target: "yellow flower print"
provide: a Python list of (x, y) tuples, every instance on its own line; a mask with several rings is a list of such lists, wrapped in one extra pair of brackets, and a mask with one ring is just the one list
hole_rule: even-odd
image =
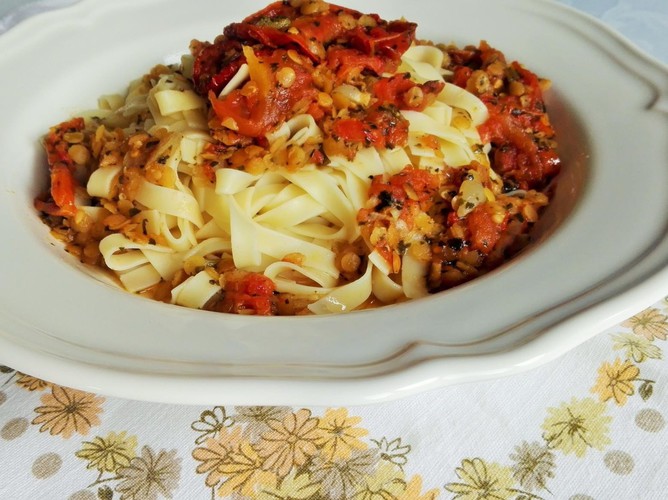
[(207, 439), (204, 447), (195, 448), (192, 453), (192, 457), (201, 463), (196, 467), (196, 472), (202, 474), (208, 473), (205, 482), (208, 487), (214, 487), (224, 478), (220, 467), (228, 462), (230, 455), (240, 447), (242, 431), (241, 425), (230, 428), (222, 427), (217, 431), (217, 437)]
[(502, 466), (496, 463), (488, 463), (479, 458), (463, 459), (461, 466), (456, 469), (456, 475), (464, 482), (458, 483), (449, 483), (445, 485), (445, 489), (455, 494), (454, 500), (506, 500), (515, 497), (513, 476), (511, 468)]
[(434, 500), (438, 498), (439, 494), (438, 489), (433, 489), (423, 494), (422, 491), (422, 479), (420, 475), (415, 475), (407, 482), (404, 492), (397, 497), (398, 500)]
[(397, 500), (405, 493), (406, 485), (403, 472), (392, 464), (388, 462), (382, 462), (378, 467), (373, 475), (365, 477), (357, 489), (351, 500)]
[(135, 436), (127, 436), (125, 431), (118, 434), (111, 432), (104, 438), (97, 436), (91, 441), (84, 441), (80, 450), (75, 453), (76, 456), (88, 461), (87, 469), (95, 468), (101, 472), (115, 472), (118, 468), (129, 466), (131, 459), (136, 456), (136, 452), (137, 440)]
[(639, 370), (635, 365), (628, 361), (623, 362), (619, 357), (611, 364), (605, 361), (598, 370), (598, 377), (595, 385), (590, 391), (598, 394), (601, 401), (603, 402), (613, 399), (620, 407), (626, 403), (628, 396), (635, 393), (634, 383), (637, 379), (639, 374)]
[(558, 449), (567, 454), (572, 453), (579, 457), (584, 456), (588, 448), (603, 449), (610, 441), (608, 434), (611, 417), (604, 414), (607, 405), (589, 398), (581, 399), (574, 398), (568, 403), (563, 403), (558, 407), (548, 408), (548, 416), (541, 426), (544, 431), (544, 438), (550, 447)]
[(277, 476), (271, 472), (262, 469), (263, 461), (251, 443), (243, 440), (238, 449), (230, 454), (225, 462), (219, 465), (218, 470), (224, 477), (222, 484), (217, 491), (217, 495), (221, 497), (226, 497), (231, 495), (236, 492), (244, 496), (255, 497), (256, 493), (262, 489), (271, 488), (275, 488), (278, 481)]
[(88, 433), (91, 427), (101, 424), (98, 415), (102, 411), (101, 404), (105, 399), (93, 394), (53, 385), (51, 393), (41, 395), (42, 406), (35, 408), (35, 412), (40, 414), (31, 422), (36, 425), (41, 424), (40, 432), (49, 431), (51, 435), (60, 435), (66, 439), (71, 437), (75, 432), (84, 435)]
[(353, 450), (361, 450), (366, 449), (368, 445), (358, 439), (368, 434), (367, 430), (356, 425), (361, 421), (361, 417), (349, 417), (348, 412), (346, 408), (328, 409), (320, 420), (318, 427), (321, 432), (316, 444), (322, 448), (322, 452), (329, 460), (340, 458), (348, 458)]
[(668, 333), (668, 317), (655, 308), (649, 308), (624, 321), (621, 325), (632, 329), (635, 334), (645, 337), (650, 341), (654, 339), (666, 340)]
[(320, 488), (320, 484), (312, 480), (308, 473), (299, 474), (294, 470), (275, 487), (264, 487), (257, 496), (252, 498), (256, 500), (312, 500)]
[(637, 363), (641, 363), (647, 359), (662, 359), (662, 350), (645, 337), (633, 334), (625, 333), (621, 333), (612, 336), (614, 341), (612, 349), (625, 351), (626, 358), (632, 360)]
[(49, 387), (51, 384), (45, 381), (35, 377), (21, 373), (16, 381), (16, 384), (25, 389), (29, 391), (41, 391)]
[(270, 429), (263, 433), (257, 445), (258, 454), (264, 459), (263, 469), (273, 471), (280, 477), (286, 477), (294, 467), (299, 467), (305, 464), (308, 458), (318, 453), (317, 443), (321, 433), (318, 428), (318, 419), (311, 416), (310, 410), (300, 408), (298, 412), (287, 414), (282, 421), (272, 420), (266, 422)]

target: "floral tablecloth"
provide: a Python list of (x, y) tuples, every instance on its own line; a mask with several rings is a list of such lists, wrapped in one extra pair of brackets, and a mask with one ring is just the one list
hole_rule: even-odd
[[(464, 499), (468, 500), (545, 499), (591, 500), (668, 498), (668, 301), (668, 297), (603, 333), (560, 358), (532, 371), (506, 378), (445, 388), (398, 401), (360, 407), (335, 408), (206, 406), (202, 407), (155, 404), (111, 398), (59, 386), (7, 367), (0, 367), (0, 499), (137, 500), (222, 498), (272, 500), (391, 500)], [(668, 60), (668, 3), (664, 0), (570, 0), (565, 2), (597, 16), (657, 58)], [(0, 8), (0, 32), (39, 10), (66, 5), (74, 0), (4, 0)]]
[(530, 372), (498, 380), (447, 388), (398, 401), (362, 407), (334, 408), (212, 406), (202, 407), (155, 404), (109, 398), (58, 386), (4, 366), (0, 373), (0, 499), (134, 500), (215, 498), (273, 500), (416, 500), (449, 499), (484, 500), (532, 499), (605, 500), (616, 499), (665, 499), (668, 491), (668, 329), (668, 300), (664, 300), (601, 334), (556, 361)]

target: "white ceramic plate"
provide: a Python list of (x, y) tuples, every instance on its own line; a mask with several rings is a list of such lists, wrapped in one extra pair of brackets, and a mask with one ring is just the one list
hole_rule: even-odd
[(0, 363), (66, 386), (127, 398), (184, 403), (350, 405), (384, 400), (450, 384), (510, 374), (552, 359), (658, 299), (668, 291), (668, 69), (641, 54), (602, 25), (558, 4), (535, 0), (422, 0), (413, 2), (370, 0), (357, 3), (358, 8), (392, 19), (404, 16), (419, 23), (418, 36), (436, 41), (477, 44), (481, 38), (555, 83), (547, 99), (559, 136), (564, 166), (554, 201), (542, 224), (540, 242), (525, 254), (495, 272), (456, 289), (406, 304), (330, 317), (263, 318), (226, 315), (184, 309), (135, 297), (91, 277), (53, 241), (32, 207), (33, 197), (44, 188), (46, 172), (38, 141), (49, 126), (95, 104), (98, 95), (118, 91), (157, 62), (175, 62), (193, 38), (212, 40), (227, 23), (240, 19), (264, 6), (264, 1), (166, 0), (85, 0), (73, 7), (33, 17), (0, 37), (0, 131), (0, 235)]

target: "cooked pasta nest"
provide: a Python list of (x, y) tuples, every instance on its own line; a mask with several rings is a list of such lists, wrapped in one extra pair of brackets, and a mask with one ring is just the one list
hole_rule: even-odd
[[(484, 42), (463, 48), (416, 40), (414, 25), (404, 21), (389, 22), (316, 0), (274, 4), (231, 28), (213, 42), (194, 41), (179, 66), (158, 65), (131, 84), (123, 94), (101, 96), (97, 107), (51, 128), (44, 140), (51, 180), (50, 190), (34, 202), (52, 231), (81, 262), (110, 271), (127, 291), (187, 307), (242, 314), (291, 315), (345, 312), (418, 298), (462, 284), (505, 263), (529, 244), (532, 227), (550, 201), (550, 186), (559, 169), (556, 144), (541, 94), (549, 84)], [(336, 40), (317, 33), (317, 46), (299, 45), (298, 34), (325, 18), (338, 27)], [(390, 54), (386, 37), (396, 37)], [(371, 49), (359, 41), (370, 39)], [(400, 42), (408, 45), (397, 54)]]

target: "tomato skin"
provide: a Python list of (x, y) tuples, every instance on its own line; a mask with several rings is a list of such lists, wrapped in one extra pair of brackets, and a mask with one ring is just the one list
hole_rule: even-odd
[(500, 238), (506, 224), (505, 221), (501, 224), (497, 224), (493, 219), (493, 215), (488, 205), (483, 204), (478, 206), (467, 216), (466, 221), (467, 227), (471, 234), (470, 239), (470, 247), (485, 254), (490, 253)]
[[(246, 18), (240, 23), (232, 23), (225, 28), (224, 34), (227, 38), (238, 40), (244, 43), (259, 43), (266, 47), (286, 49), (293, 48), (307, 56), (314, 62), (318, 62), (322, 59), (322, 55), (312, 43), (316, 42), (321, 45), (327, 44), (344, 34), (346, 30), (338, 17), (338, 13), (344, 9), (331, 4), (328, 12), (312, 15), (301, 15), (299, 9), (282, 2), (275, 2), (258, 12)], [(294, 28), (295, 33), (281, 30), (271, 24), (279, 19), (283, 21), (289, 21), (290, 27)], [(356, 11), (346, 9), (354, 18), (359, 18), (362, 14)]]
[(274, 315), (276, 311), (275, 296), (276, 288), (272, 280), (260, 273), (240, 272), (241, 276), (236, 276), (228, 281), (225, 286), (225, 290), (222, 307), (229, 312), (239, 313), (241, 311), (252, 311), (259, 315)]
[[(242, 89), (235, 89), (227, 95), (219, 98), (210, 90), (208, 97), (214, 112), (221, 121), (231, 118), (235, 122), (237, 130), (240, 134), (254, 138), (261, 138), (274, 127), (289, 116), (298, 101), (314, 99), (318, 91), (313, 87), (312, 80), (308, 68), (290, 61), (284, 50), (277, 50), (270, 53), (264, 51), (248, 57), (248, 63), (254, 65), (251, 69), (252, 78), (258, 87), (256, 92), (246, 92)], [(277, 84), (275, 75), (269, 70), (274, 64), (279, 64), (285, 68), (291, 68), (295, 73), (295, 79), (291, 86), (287, 88)]]
[[(225, 28), (224, 33), (227, 38), (248, 42), (258, 42), (266, 46), (276, 48), (285, 48), (292, 46), (311, 58), (316, 62), (321, 60), (321, 54), (313, 50), (312, 41), (325, 46), (340, 38), (346, 39), (347, 43), (364, 54), (375, 56), (379, 55), (386, 59), (397, 61), (410, 46), (415, 38), (416, 24), (405, 21), (384, 22), (378, 15), (371, 15), (378, 25), (370, 28), (358, 26), (348, 30), (339, 19), (339, 13), (345, 12), (355, 19), (362, 17), (362, 12), (330, 4), (327, 12), (310, 15), (302, 15), (299, 9), (281, 2), (276, 2), (248, 17), (242, 23), (233, 23)], [(295, 32), (284, 31), (273, 25), (278, 19), (290, 21), (290, 26)]]
[(408, 49), (415, 39), (415, 35), (417, 24), (405, 21), (392, 21), (385, 24), (380, 24), (374, 27), (367, 29), (359, 26), (353, 29), (349, 36), (351, 44), (366, 54), (375, 55), (381, 55), (394, 61), (398, 61), (403, 53)]
[(335, 122), (333, 128), (333, 134), (337, 137), (349, 142), (359, 143), (363, 143), (367, 141), (367, 130), (364, 123), (358, 119), (350, 118), (348, 119), (340, 119)]
[(375, 74), (380, 74), (387, 69), (386, 63), (381, 57), (365, 54), (355, 49), (335, 47), (328, 50), (327, 57), (327, 64), (337, 75), (338, 81), (345, 81), (348, 76), (355, 71), (360, 72), (367, 70)]
[(525, 189), (533, 188), (541, 185), (545, 179), (557, 174), (561, 163), (555, 150), (540, 148), (533, 140), (533, 136), (526, 132), (526, 128), (510, 114), (504, 114), (492, 108), (493, 112), (485, 123), (478, 128), (483, 141), (492, 143), (496, 146), (493, 151), (492, 156), (494, 169), (502, 175), (511, 177), (518, 183), (518, 187)]
[(195, 91), (204, 97), (210, 92), (218, 95), (226, 85), (234, 76), (245, 61), (242, 52), (240, 43), (234, 40), (225, 40), (212, 44), (204, 43), (199, 49), (193, 63), (193, 82)]
[[(435, 100), (436, 96), (441, 92), (445, 85), (443, 82), (433, 81), (420, 84), (414, 81), (410, 77), (410, 73), (388, 77), (382, 77), (373, 85), (373, 93), (382, 105), (392, 105), (400, 109), (422, 111)], [(414, 89), (418, 89), (423, 96), (414, 104), (411, 103), (406, 94)]]
[(546, 111), (543, 96), (542, 82), (537, 75), (516, 62), (507, 63), (504, 54), (483, 41), (476, 47), (448, 50), (451, 63), (449, 69), (453, 71), (452, 83), (477, 95), (485, 104), (489, 112), (489, 119), (479, 127), (482, 142), (492, 144), (491, 156), (492, 168), (521, 189), (543, 189), (560, 170), (560, 162), (553, 139), (555, 134)]
[(224, 33), (228, 38), (241, 41), (248, 43), (259, 43), (264, 47), (285, 49), (293, 47), (297, 49), (317, 62), (319, 59), (318, 55), (311, 50), (306, 40), (301, 36), (295, 35), (281, 31), (275, 28), (264, 26), (258, 26), (246, 23), (232, 23), (225, 28)]
[(332, 135), (344, 141), (382, 148), (392, 149), (399, 146), (403, 146), (407, 141), (408, 135), (408, 121), (401, 116), (396, 108), (379, 106), (371, 108), (363, 118), (353, 118), (339, 119), (334, 122), (332, 129)]
[(82, 131), (85, 126), (83, 118), (77, 117), (51, 128), (44, 141), (44, 146), (46, 151), (50, 174), (50, 193), (51, 201), (35, 200), (35, 205), (37, 209), (50, 215), (63, 216), (69, 217), (75, 215), (77, 210), (75, 203), (75, 192), (77, 184), (73, 174), (75, 163), (70, 156), (68, 150), (70, 145), (64, 138), (65, 134)]
[(417, 85), (417, 84), (410, 79), (410, 74), (407, 74), (401, 75), (396, 75), (379, 79), (374, 85), (373, 90), (373, 94), (382, 102), (388, 104), (393, 104), (398, 107), (403, 103), (402, 97), (404, 93)]
[(251, 273), (242, 281), (242, 286), (245, 292), (251, 295), (272, 295), (275, 291), (275, 285), (271, 279), (261, 274)]
[(454, 71), (452, 83), (460, 87), (465, 88), (469, 78), (473, 72), (472, 68), (465, 66), (458, 66)]
[(311, 162), (314, 164), (319, 166), (324, 164), (326, 159), (324, 153), (319, 149), (315, 149), (311, 155)]
[(379, 106), (368, 111), (366, 120), (370, 125), (373, 144), (381, 148), (393, 149), (394, 147), (406, 145), (408, 137), (408, 121), (392, 107)]
[(424, 203), (430, 203), (433, 196), (437, 191), (440, 185), (440, 180), (438, 176), (426, 170), (420, 169), (413, 166), (408, 166), (398, 173), (390, 177), (388, 181), (383, 181), (381, 176), (376, 176), (372, 181), (369, 191), (369, 197), (379, 197), (383, 191), (390, 193), (391, 197), (402, 204), (409, 199), (408, 190), (410, 190), (412, 197), (411, 199), (421, 204), (421, 210), (428, 208)]
[[(346, 29), (340, 21), (337, 14), (330, 12), (316, 17), (308, 16), (301, 16), (293, 21), (292, 26), (298, 31), (308, 50), (308, 40), (314, 40), (325, 46), (346, 33)], [(361, 13), (356, 13), (353, 17), (359, 17)]]
[[(502, 72), (488, 73), (489, 81), (499, 85), (487, 85), (478, 90), (478, 97), (486, 104), (490, 116), (478, 129), (483, 142), (492, 144), (491, 158), (493, 169), (508, 179), (512, 179), (520, 189), (542, 189), (559, 170), (560, 163), (557, 153), (549, 141), (555, 134), (546, 113), (540, 81), (538, 76), (515, 61), (506, 66)], [(453, 70), (453, 83), (463, 88), (469, 88), (474, 71), (479, 72), (489, 62), (501, 61), (502, 66), (506, 64), (503, 54), (482, 41), (478, 50), (451, 54), (454, 59), (462, 59)], [(518, 85), (522, 89), (516, 93), (512, 91), (512, 85)]]
[(415, 40), (416, 24), (404, 21), (385, 21), (375, 14), (369, 15), (378, 24), (372, 28), (357, 26), (348, 29), (339, 18), (339, 13), (346, 13), (356, 19), (363, 17), (361, 12), (332, 4), (327, 11), (310, 15), (302, 15), (299, 9), (285, 2), (274, 2), (258, 12), (247, 17), (241, 23), (233, 23), (225, 27), (223, 35), (214, 42), (195, 45), (192, 49), (194, 58), (193, 79), (196, 91), (203, 96), (207, 96), (211, 90), (217, 96), (245, 61), (242, 52), (243, 45), (258, 46), (263, 49), (296, 50), (316, 64), (324, 61), (336, 68), (341, 79), (345, 79), (351, 72), (367, 70), (376, 74), (396, 70), (401, 56)]
[(60, 123), (58, 126), (52, 127), (45, 139), (45, 146), (47, 154), (47, 160), (50, 166), (60, 162), (71, 168), (75, 165), (67, 150), (69, 145), (64, 139), (64, 134), (72, 132), (79, 132), (83, 130), (85, 125), (83, 118), (77, 117), (68, 121)]
[(448, 227), (452, 226), (462, 219), (458, 216), (456, 211), (452, 211), (450, 212), (449, 212), (446, 218), (446, 223)]
[(70, 170), (61, 163), (53, 167), (50, 174), (51, 184), (51, 192), (54, 202), (60, 210), (58, 215), (71, 216), (75, 215), (77, 210), (74, 202), (75, 198), (75, 190), (76, 184)]

